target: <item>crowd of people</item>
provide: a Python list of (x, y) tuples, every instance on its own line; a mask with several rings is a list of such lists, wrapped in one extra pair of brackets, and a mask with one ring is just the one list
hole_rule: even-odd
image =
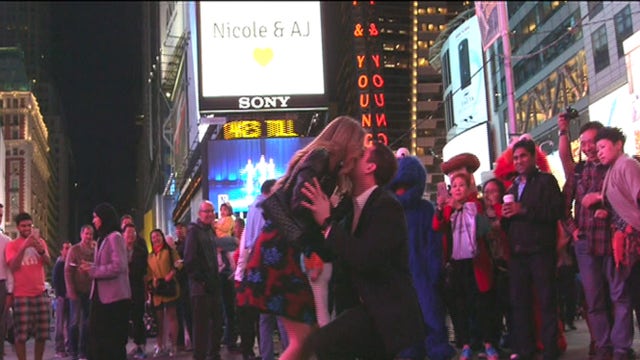
[[(195, 360), (219, 359), (222, 346), (246, 359), (275, 359), (274, 334), (279, 334), (281, 347), (280, 359), (361, 359), (470, 360), (480, 353), (488, 359), (557, 359), (566, 348), (564, 332), (572, 329), (577, 307), (582, 309), (592, 338), (589, 357), (618, 360), (633, 358), (633, 311), (640, 310), (634, 291), (640, 284), (640, 163), (623, 153), (625, 138), (621, 131), (590, 121), (579, 130), (580, 151), (587, 159), (576, 162), (571, 152), (568, 118), (559, 116), (559, 149), (566, 181), (562, 189), (545, 164), (544, 154), (531, 138), (523, 137), (511, 144), (499, 160), (494, 177), (477, 186), (474, 175), (480, 164), (476, 155), (461, 153), (440, 165), (450, 184), (438, 183), (435, 204), (423, 198), (428, 176), (420, 161), (403, 149), (396, 153), (380, 142), (365, 143), (365, 131), (356, 120), (346, 116), (336, 117), (311, 143), (293, 155), (283, 178), (265, 180), (245, 219), (235, 217), (231, 203), (220, 204), (218, 215), (212, 202), (203, 199), (193, 223), (176, 222), (174, 237), (156, 228), (149, 233), (149, 244), (140, 236), (130, 214), (119, 217), (114, 207), (105, 202), (95, 206), (92, 223), (81, 226), (78, 243), (63, 242), (55, 264), (29, 213), (20, 213), (14, 220), (20, 235), (13, 240), (0, 233), (0, 334), (5, 334), (6, 317), (12, 317), (15, 352), (20, 360), (26, 359), (26, 340), (33, 336), (35, 358), (41, 360), (49, 333), (51, 302), (45, 291), (45, 269), (50, 266), (55, 296), (55, 356), (97, 360), (174, 356), (179, 351), (190, 351)], [(155, 321), (156, 348), (146, 349), (150, 319)], [(576, 297), (577, 272), (583, 297)], [(455, 339), (449, 339), (448, 316)]]

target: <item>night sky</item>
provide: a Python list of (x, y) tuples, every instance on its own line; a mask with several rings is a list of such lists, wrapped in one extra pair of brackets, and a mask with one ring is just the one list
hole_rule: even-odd
[(77, 3), (52, 3), (53, 48), (52, 67), (54, 80), (58, 87), (64, 107), (75, 164), (75, 180), (78, 184), (78, 221), (82, 224), (91, 220), (92, 209), (99, 203), (105, 201), (112, 203), (120, 213), (129, 212), (135, 205), (135, 194), (136, 144), (140, 131), (135, 125), (135, 116), (141, 112), (141, 13), (139, 3), (131, 2), (106, 2)]

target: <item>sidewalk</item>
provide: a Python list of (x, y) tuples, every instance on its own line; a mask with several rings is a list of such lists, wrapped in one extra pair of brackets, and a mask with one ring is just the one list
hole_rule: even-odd
[[(577, 329), (565, 333), (567, 340), (568, 348), (565, 354), (559, 358), (563, 360), (584, 360), (589, 358), (588, 354), (590, 338), (586, 323), (582, 318), (575, 322)], [(44, 357), (45, 360), (49, 360), (56, 359), (54, 350), (53, 341), (47, 341)], [(179, 352), (173, 358), (165, 357), (159, 357), (154, 359), (168, 359), (184, 360), (192, 358), (192, 352)], [(9, 343), (5, 343), (5, 360), (16, 360), (17, 358), (13, 349)], [(228, 352), (223, 348), (221, 352), (223, 360), (242, 360), (241, 354), (233, 354)], [(149, 338), (147, 341), (146, 351), (149, 359), (153, 359), (152, 354), (156, 342), (155, 338)], [(640, 336), (637, 330), (633, 346), (636, 353), (640, 353)], [(33, 360), (33, 340), (29, 340), (27, 343), (28, 360)], [(134, 345), (130, 342), (127, 348), (128, 350)], [(257, 348), (255, 351), (258, 354)], [(65, 360), (71, 358), (64, 358)]]

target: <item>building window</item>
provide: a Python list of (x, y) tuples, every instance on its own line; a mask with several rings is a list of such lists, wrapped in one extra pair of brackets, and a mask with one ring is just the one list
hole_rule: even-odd
[(603, 8), (603, 2), (601, 1), (588, 1), (588, 12), (590, 19), (597, 15)]
[(603, 24), (592, 34), (591, 38), (593, 51), (595, 71), (597, 73), (608, 66), (610, 62), (609, 58), (607, 37), (605, 24)]
[(14, 191), (18, 191), (20, 186), (19, 187), (20, 182), (19, 180), (19, 176), (13, 176), (12, 174), (11, 179), (11, 185), (10, 190)]
[(618, 53), (618, 57), (624, 56), (623, 41), (633, 34), (633, 29), (631, 13), (630, 6), (628, 5), (617, 13), (614, 17), (617, 47)]

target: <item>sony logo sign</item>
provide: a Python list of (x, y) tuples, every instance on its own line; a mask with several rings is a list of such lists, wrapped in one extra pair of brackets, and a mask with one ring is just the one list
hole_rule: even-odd
[(255, 109), (278, 108), (287, 108), (288, 104), (287, 103), (291, 97), (289, 96), (257, 96), (253, 97), (240, 97), (238, 100), (238, 105), (240, 109)]

